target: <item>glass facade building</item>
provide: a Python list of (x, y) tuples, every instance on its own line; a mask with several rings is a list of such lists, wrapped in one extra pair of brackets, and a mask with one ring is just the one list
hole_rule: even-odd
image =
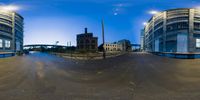
[(145, 51), (152, 52), (180, 52), (184, 53), (191, 52), (200, 52), (200, 11), (199, 9), (187, 8), (180, 8), (178, 9), (172, 9), (164, 11), (154, 15), (148, 22), (144, 29), (144, 38), (143, 43), (144, 41), (144, 47)]
[(23, 48), (23, 23), (24, 25), (23, 20), (24, 20), (22, 16), (21, 16), (15, 12), (9, 11), (4, 11), (0, 9), (0, 52), (12, 52), (21, 51)]

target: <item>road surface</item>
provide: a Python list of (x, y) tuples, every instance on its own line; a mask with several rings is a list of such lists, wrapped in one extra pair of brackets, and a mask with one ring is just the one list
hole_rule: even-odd
[(0, 100), (200, 100), (200, 59), (191, 59), (187, 60), (170, 58), (155, 56), (150, 54), (140, 53), (132, 53), (117, 57), (104, 60), (94, 60), (86, 61), (66, 59), (43, 53), (33, 53), (26, 56), (19, 57), (15, 57), (0, 59)]

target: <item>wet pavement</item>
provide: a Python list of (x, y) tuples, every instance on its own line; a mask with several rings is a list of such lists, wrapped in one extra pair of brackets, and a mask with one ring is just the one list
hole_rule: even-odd
[(0, 59), (0, 100), (200, 100), (200, 59), (177, 59), (155, 56), (150, 54), (140, 53), (132, 53), (113, 58), (111, 58), (104, 60), (88, 60), (90, 61), (79, 60), (65, 59), (51, 55), (37, 52), (26, 56), (19, 57), (15, 57)]

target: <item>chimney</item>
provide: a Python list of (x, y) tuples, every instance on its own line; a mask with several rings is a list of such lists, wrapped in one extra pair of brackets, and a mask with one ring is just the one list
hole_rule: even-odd
[(87, 28), (85, 28), (85, 32), (87, 35)]

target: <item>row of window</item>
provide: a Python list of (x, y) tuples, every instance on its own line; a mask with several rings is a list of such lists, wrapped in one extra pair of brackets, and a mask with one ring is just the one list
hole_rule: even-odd
[(0, 24), (0, 31), (7, 32), (12, 34), (12, 28), (6, 25)]
[(86, 34), (84, 34), (78, 35), (78, 38), (89, 37), (93, 37), (93, 35), (88, 33)]
[(7, 24), (12, 25), (12, 21), (6, 20), (8, 19), (0, 18), (0, 21)]
[(111, 48), (105, 48), (106, 51), (114, 51), (121, 50), (116, 48), (109, 49)]
[(4, 18), (7, 19), (12, 20), (12, 17), (8, 15), (2, 14), (0, 14), (0, 18)]
[(15, 20), (19, 22), (23, 22), (23, 18), (21, 16), (17, 15), (15, 15)]
[(158, 23), (160, 24), (155, 25), (154, 29), (156, 29), (162, 26), (163, 26), (163, 22)]
[(200, 17), (194, 17), (194, 21), (200, 21)]
[(80, 45), (79, 44), (78, 49), (96, 49), (96, 46), (94, 45)]
[(176, 23), (168, 25), (167, 26), (167, 32), (174, 31), (175, 30), (188, 29), (189, 27), (189, 23), (187, 22), (178, 22), (180, 23)]
[(189, 17), (185, 16), (187, 17), (178, 17), (167, 19), (167, 23), (175, 21), (184, 20), (189, 20)]
[[(200, 38), (198, 38), (196, 39), (196, 48), (200, 48)], [(171, 37), (176, 37), (176, 35), (170, 36), (170, 39)], [(167, 38), (169, 38), (168, 36)], [(169, 40), (167, 39), (167, 40)], [(173, 40), (172, 41), (173, 41)]]
[[(178, 22), (180, 23), (176, 23), (167, 25), (167, 32), (174, 31), (174, 30), (187, 29), (189, 28), (189, 23), (187, 22)], [(199, 30), (200, 32), (200, 23), (195, 22), (194, 25), (194, 30)], [(158, 24), (153, 28), (156, 29), (160, 27), (163, 25), (163, 22), (162, 22)], [(159, 33), (162, 31), (158, 31), (156, 32), (155, 30), (154, 34), (155, 33), (159, 32)], [(147, 33), (152, 33), (152, 30), (151, 30)]]
[[(6, 40), (3, 42), (3, 40), (2, 39), (0, 39), (0, 48), (3, 48), (3, 43), (4, 43), (5, 46), (5, 48), (10, 48), (11, 47), (11, 42), (9, 40)], [(5, 43), (4, 42), (5, 42)]]
[(157, 37), (163, 34), (163, 28), (161, 28), (157, 30), (154, 32), (154, 37)]
[(96, 43), (96, 40), (91, 40), (91, 41), (87, 39), (85, 40), (81, 40), (77, 42), (80, 43)]
[(199, 9), (195, 9), (195, 14), (194, 12), (195, 16), (200, 16), (200, 12)]
[(15, 29), (19, 30), (19, 31), (23, 32), (23, 27), (18, 25), (19, 24), (15, 24)]
[(118, 47), (117, 46), (117, 45), (110, 44), (106, 44), (106, 46)]

